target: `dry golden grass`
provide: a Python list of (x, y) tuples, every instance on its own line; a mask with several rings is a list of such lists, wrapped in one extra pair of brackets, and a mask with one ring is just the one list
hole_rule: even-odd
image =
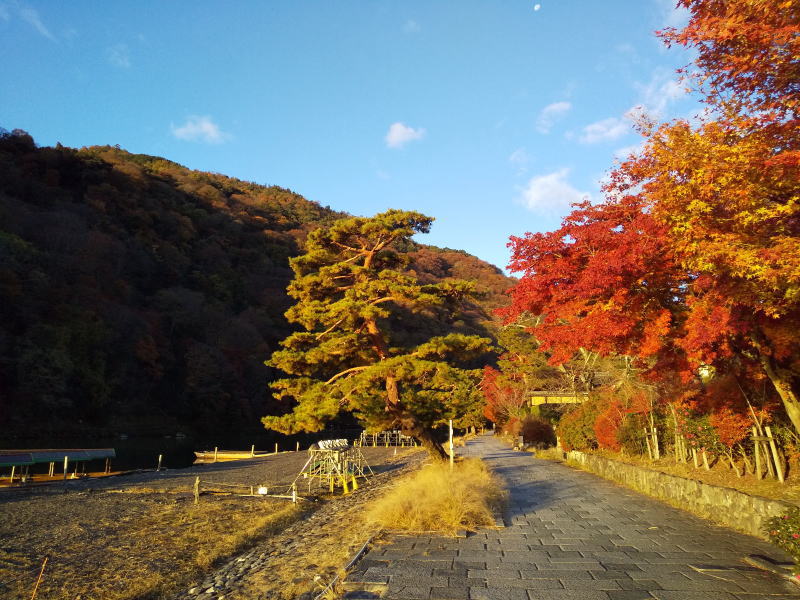
[(456, 464), (452, 470), (448, 463), (436, 463), (427, 465), (417, 472), (400, 480), (390, 491), (375, 503), (370, 513), (370, 519), (385, 528), (418, 531), (438, 530), (453, 533), (460, 529), (473, 529), (479, 526), (495, 524), (494, 511), (500, 506), (506, 495), (497, 477), (479, 459), (467, 459)]
[[(87, 510), (95, 509), (95, 516), (76, 522), (50, 523), (50, 534), (53, 541), (48, 549), (50, 557), (36, 600), (53, 600), (81, 598), (101, 598), (105, 600), (120, 600), (161, 597), (210, 568), (218, 558), (226, 557), (283, 528), (302, 514), (300, 506), (280, 501), (232, 498), (203, 498), (199, 504), (169, 501), (161, 494), (159, 503), (136, 493), (140, 501), (127, 503), (130, 507), (123, 518), (104, 514), (102, 496), (93, 498)], [(29, 598), (35, 579), (32, 575), (41, 558), (33, 556), (19, 556), (12, 562), (0, 552), (0, 581), (14, 582), (0, 591), (3, 598)], [(25, 570), (32, 576), (18, 577)]]
[(548, 460), (564, 461), (564, 452), (555, 447), (551, 447), (546, 449), (533, 450), (529, 450), (529, 452), (533, 453), (535, 457)]

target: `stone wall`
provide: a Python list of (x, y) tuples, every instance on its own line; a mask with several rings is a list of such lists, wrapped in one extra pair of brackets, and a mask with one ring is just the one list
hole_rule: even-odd
[(567, 453), (567, 461), (595, 474), (718, 523), (766, 540), (763, 525), (768, 518), (781, 514), (794, 505), (790, 503), (751, 495), (729, 488), (721, 487), (628, 464), (583, 452), (573, 451)]

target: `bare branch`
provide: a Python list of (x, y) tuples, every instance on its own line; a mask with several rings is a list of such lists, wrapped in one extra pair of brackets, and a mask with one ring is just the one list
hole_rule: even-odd
[(350, 373), (361, 371), (368, 369), (371, 366), (367, 365), (365, 366), (360, 366), (347, 369), (335, 375), (325, 382), (326, 385), (331, 383), (341, 377), (346, 375)]
[(321, 333), (317, 334), (316, 339), (318, 340), (320, 339), (332, 331), (345, 320), (346, 317), (343, 317), (337, 321), (327, 329)]

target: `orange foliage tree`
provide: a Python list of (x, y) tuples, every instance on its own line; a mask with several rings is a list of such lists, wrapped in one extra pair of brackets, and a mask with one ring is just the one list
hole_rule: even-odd
[(616, 451), (620, 451), (621, 445), (617, 435), (625, 416), (625, 411), (622, 406), (618, 401), (612, 401), (607, 406), (597, 417), (594, 424), (594, 430), (599, 447)]
[(484, 408), (484, 416), (501, 427), (509, 421), (520, 421), (525, 414), (528, 398), (527, 389), (504, 377), (502, 372), (490, 366), (485, 366), (483, 376), (479, 385), (485, 401)]
[(554, 353), (554, 360), (563, 360), (580, 346), (606, 354), (629, 354), (649, 362), (652, 373), (663, 375), (668, 365), (688, 382), (703, 367), (714, 367), (717, 372), (751, 372), (755, 364), (772, 383), (796, 431), (800, 432), (800, 134), (798, 115), (800, 91), (800, 7), (797, 2), (751, 2), (747, 0), (679, 0), (692, 14), (686, 29), (661, 32), (666, 41), (693, 47), (698, 53), (694, 76), (713, 111), (698, 126), (682, 120), (656, 127), (641, 123), (646, 139), (642, 152), (612, 171), (603, 205), (578, 204), (558, 231), (511, 239), (512, 269), (523, 273), (505, 317), (528, 311), (545, 316), (536, 334)]

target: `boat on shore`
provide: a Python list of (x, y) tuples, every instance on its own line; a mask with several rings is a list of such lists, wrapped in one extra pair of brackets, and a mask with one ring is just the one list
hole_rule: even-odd
[[(64, 449), (50, 449), (6, 449), (0, 450), (0, 467), (10, 467), (10, 474), (7, 478), (7, 483), (3, 487), (14, 485), (17, 481), (21, 484), (64, 479), (73, 479), (81, 477), (107, 475), (111, 473), (110, 459), (116, 458), (115, 448), (83, 449), (78, 448)], [(97, 472), (87, 473), (86, 463), (105, 459), (105, 468), (103, 472)], [(31, 469), (48, 462), (49, 466), (47, 474), (37, 473), (32, 473)], [(57, 464), (61, 473), (57, 475), (56, 470)]]
[(274, 455), (274, 452), (265, 452), (261, 451), (257, 452), (253, 450), (224, 450), (212, 449), (214, 450), (194, 451), (196, 459), (195, 464), (209, 463), (258, 458)]

